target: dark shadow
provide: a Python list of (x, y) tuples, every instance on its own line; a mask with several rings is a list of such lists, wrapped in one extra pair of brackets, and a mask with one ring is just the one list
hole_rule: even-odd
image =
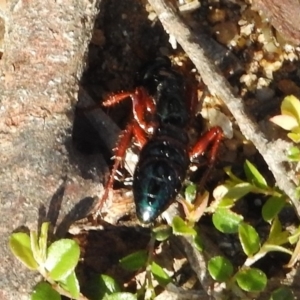
[(56, 226), (60, 211), (61, 211), (62, 202), (64, 197), (65, 189), (67, 179), (66, 176), (63, 180), (62, 184), (61, 184), (53, 195), (51, 199), (49, 204), (48, 209), (42, 204), (39, 208), (38, 215), (38, 232), (40, 232), (40, 230), (42, 223), (46, 222), (50, 222), (50, 224), (48, 234), (48, 239), (52, 241), (54, 234), (54, 229)]
[(62, 238), (67, 235), (68, 230), (73, 223), (78, 220), (85, 218), (90, 212), (93, 207), (95, 198), (94, 200), (92, 197), (87, 197), (85, 198), (80, 200), (71, 210), (63, 219), (61, 223), (57, 226), (55, 233), (56, 238)]
[[(111, 166), (112, 149), (116, 144), (120, 130), (126, 126), (131, 108), (131, 101), (126, 101), (108, 109), (101, 108), (101, 103), (109, 93), (133, 89), (136, 85), (136, 74), (147, 61), (159, 55), (160, 46), (167, 43), (168, 36), (164, 31), (159, 21), (149, 21), (148, 14), (142, 2), (134, 0), (121, 1), (117, 0), (102, 0), (100, 6), (100, 12), (95, 21), (94, 35), (88, 49), (87, 62), (87, 67), (80, 81), (80, 92), (78, 96), (78, 106), (75, 112), (72, 133), (72, 141), (68, 141), (66, 146), (70, 154), (70, 162), (76, 165), (84, 178), (90, 178), (87, 168), (91, 166), (90, 157), (96, 155), (101, 156), (107, 164)], [(96, 166), (101, 174), (108, 171), (103, 163)], [(86, 111), (85, 109), (95, 107), (95, 113)], [(170, 45), (166, 51), (172, 52)]]

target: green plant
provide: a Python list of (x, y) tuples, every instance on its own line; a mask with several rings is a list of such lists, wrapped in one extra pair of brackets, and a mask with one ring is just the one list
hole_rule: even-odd
[[(81, 294), (78, 280), (75, 273), (75, 268), (78, 263), (80, 255), (80, 250), (78, 244), (71, 239), (61, 239), (52, 243), (48, 247), (48, 231), (49, 223), (46, 222), (41, 225), (41, 229), (39, 237), (35, 231), (30, 231), (30, 235), (22, 232), (14, 233), (10, 236), (9, 243), (10, 248), (13, 253), (28, 269), (39, 272), (42, 276), (44, 281), (37, 284), (34, 288), (31, 297), (32, 300), (43, 300), (47, 299), (56, 300), (60, 300), (62, 295), (72, 299), (79, 299), (83, 300), (88, 298)], [(137, 299), (133, 294), (121, 292), (120, 288), (114, 279), (106, 275), (99, 275), (94, 281), (89, 282), (89, 299), (95, 300), (99, 300), (103, 299), (108, 300), (132, 300)]]
[(155, 241), (162, 242), (167, 240), (171, 234), (182, 236), (182, 235), (191, 237), (194, 245), (201, 252), (203, 244), (200, 236), (197, 231), (196, 226), (189, 224), (177, 215), (173, 219), (171, 226), (166, 225), (162, 225), (152, 228), (152, 234), (147, 251), (139, 251), (131, 254), (125, 257), (120, 260), (122, 267), (130, 271), (138, 271), (145, 270), (145, 280), (137, 292), (137, 296), (147, 300), (154, 299), (156, 295), (153, 282), (157, 282), (160, 286), (164, 287), (168, 284), (173, 281), (166, 271), (155, 260), (154, 249)]
[[(300, 141), (300, 103), (299, 99), (292, 95), (285, 97), (281, 104), (281, 114), (273, 117), (269, 120), (275, 124), (279, 126), (288, 132), (287, 136), (295, 143), (298, 144)], [(288, 154), (288, 158), (292, 161), (300, 161), (300, 152), (299, 147), (296, 146), (289, 149)]]
[[(236, 234), (246, 258), (241, 265), (237, 265), (229, 259), (220, 255), (210, 257), (207, 263), (207, 271), (215, 282), (223, 283), (223, 290), (243, 299), (248, 299), (247, 294), (256, 295), (265, 290), (268, 282), (267, 277), (261, 270), (252, 265), (272, 251), (282, 252), (291, 256), (290, 262), (286, 265), (291, 268), (297, 261), (299, 257), (300, 241), (300, 226), (292, 231), (284, 229), (280, 221), (279, 214), (284, 207), (289, 205), (288, 199), (278, 188), (270, 186), (264, 177), (252, 163), (246, 161), (244, 165), (245, 180), (240, 178), (233, 174), (230, 168), (224, 169), (229, 178), (214, 190), (213, 194), (215, 200), (209, 205), (209, 193), (198, 194), (194, 184), (189, 183), (184, 194), (185, 200), (179, 200), (183, 205), (185, 213), (185, 219), (175, 215), (170, 225), (162, 225), (152, 228), (152, 235), (147, 249), (132, 253), (120, 260), (121, 266), (128, 270), (139, 273), (145, 270), (145, 279), (138, 288), (136, 294), (122, 292), (115, 279), (103, 274), (97, 276), (87, 284), (87, 288), (83, 296), (79, 291), (79, 284), (75, 274), (75, 268), (79, 260), (79, 247), (75, 241), (68, 239), (57, 240), (48, 246), (48, 223), (43, 223), (39, 235), (32, 230), (29, 235), (25, 233), (13, 233), (10, 238), (10, 247), (15, 256), (28, 268), (39, 272), (44, 277), (44, 282), (39, 283), (34, 289), (31, 299), (35, 300), (46, 299), (61, 299), (61, 295), (76, 299), (104, 300), (139, 299), (154, 299), (156, 295), (155, 284), (164, 287), (173, 282), (172, 278), (156, 260), (155, 243), (167, 241), (171, 235), (187, 237), (195, 249), (204, 253), (206, 241), (201, 234), (201, 224), (200, 220), (203, 214), (211, 214), (214, 227), (223, 234)], [(244, 221), (244, 217), (234, 210), (236, 203), (249, 193), (264, 195), (266, 199), (261, 212), (263, 220), (269, 224), (269, 232), (267, 236), (262, 238), (257, 230), (250, 224)], [(293, 299), (291, 292), (288, 288), (282, 287), (273, 292), (270, 299)]]
[(37, 271), (42, 275), (45, 281), (37, 284), (32, 293), (31, 299), (35, 300), (44, 299), (61, 299), (61, 294), (78, 300), (80, 294), (78, 281), (75, 274), (75, 268), (78, 262), (80, 253), (79, 246), (75, 241), (68, 239), (62, 239), (54, 242), (48, 246), (48, 231), (49, 223), (42, 223), (40, 234), (39, 237), (35, 231), (30, 231), (30, 235), (22, 232), (14, 233), (10, 236), (9, 245), (12, 252), (26, 267), (32, 270)]
[[(299, 228), (292, 233), (283, 229), (280, 221), (278, 215), (285, 206), (289, 205), (288, 198), (280, 191), (275, 187), (269, 186), (263, 176), (252, 163), (246, 161), (244, 165), (244, 172), (246, 176), (246, 180), (236, 177), (229, 168), (224, 169), (229, 178), (225, 183), (217, 187), (214, 192), (216, 200), (208, 209), (213, 215), (212, 219), (215, 227), (220, 231), (227, 234), (237, 234), (243, 250), (247, 258), (234, 274), (234, 268), (231, 262), (224, 257), (213, 257), (209, 262), (208, 266), (210, 274), (215, 280), (225, 282), (227, 287), (236, 293), (236, 287), (244, 291), (255, 293), (263, 291), (267, 283), (267, 276), (260, 270), (251, 266), (268, 253), (273, 251), (282, 252), (295, 257), (297, 250), (292, 251), (291, 246), (298, 242), (299, 244)], [(243, 220), (243, 216), (233, 211), (232, 209), (238, 201), (249, 193), (260, 194), (268, 198), (262, 208), (262, 218), (270, 224), (270, 230), (267, 238), (263, 241), (254, 227)], [(281, 295), (281, 291), (275, 292)]]

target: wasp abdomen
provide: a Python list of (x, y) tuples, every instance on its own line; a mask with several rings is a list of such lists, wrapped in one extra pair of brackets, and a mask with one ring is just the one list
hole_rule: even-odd
[(145, 145), (140, 154), (140, 158), (135, 170), (133, 182), (133, 190), (137, 211), (138, 218), (144, 223), (149, 223), (156, 219), (172, 202), (181, 189), (183, 180), (185, 179), (186, 173), (189, 163), (189, 158), (187, 148), (187, 137), (185, 132), (177, 129), (178, 133), (177, 138), (172, 137), (172, 131), (165, 128), (163, 130), (159, 130), (155, 136)]

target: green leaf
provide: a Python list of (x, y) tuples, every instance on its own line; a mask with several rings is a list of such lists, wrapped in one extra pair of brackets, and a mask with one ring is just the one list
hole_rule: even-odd
[(217, 256), (212, 258), (211, 258), (208, 263), (208, 270), (213, 279), (222, 282), (229, 280), (232, 275), (233, 271), (233, 266), (230, 261), (226, 258), (221, 256)]
[(294, 146), (295, 147), (291, 147), (288, 151), (287, 156), (290, 161), (296, 161), (296, 162), (300, 161), (300, 149), (298, 147)]
[(141, 250), (133, 253), (125, 257), (120, 260), (120, 263), (123, 268), (128, 270), (131, 271), (135, 271), (146, 266), (146, 264), (148, 257), (147, 253), (145, 250)]
[(282, 102), (281, 106), (281, 110), (282, 114), (287, 115), (294, 116), (297, 120), (299, 125), (300, 123), (300, 104), (299, 99), (292, 95), (288, 96), (286, 96)]
[(172, 280), (169, 275), (165, 272), (161, 266), (154, 262), (152, 262), (151, 266), (151, 270), (152, 274), (154, 277), (158, 282), (161, 286), (165, 286), (172, 281)]
[(116, 293), (108, 295), (107, 295), (102, 299), (105, 300), (137, 300), (137, 296), (130, 293), (124, 292), (120, 293)]
[(246, 160), (244, 164), (244, 171), (246, 175), (248, 182), (252, 183), (253, 184), (257, 187), (263, 189), (268, 189), (268, 187), (267, 183), (265, 179), (257, 169), (250, 161)]
[(41, 254), (38, 243), (37, 233), (34, 231), (30, 231), (30, 245), (32, 252), (34, 258), (36, 262), (40, 265), (44, 264), (44, 261), (46, 260), (42, 260), (41, 255)]
[(283, 286), (284, 287), (281, 287), (272, 292), (270, 299), (271, 300), (294, 300), (295, 298), (291, 290), (287, 287)]
[(199, 234), (198, 232), (194, 237), (193, 235), (193, 243), (197, 250), (199, 251), (203, 251), (204, 247), (204, 243), (202, 238)]
[(298, 144), (300, 141), (300, 133), (296, 132), (297, 133), (291, 132), (286, 135), (295, 143)]
[(188, 185), (185, 190), (185, 200), (189, 202), (189, 203), (193, 203), (195, 199), (197, 192), (197, 188), (196, 184), (192, 183)]
[(79, 289), (80, 289), (78, 280), (74, 271), (69, 275), (69, 276), (62, 281), (59, 282), (59, 283), (63, 289), (69, 292), (73, 299), (78, 299), (80, 291)]
[(231, 168), (232, 167), (227, 167), (225, 168), (224, 169), (225, 173), (230, 177), (231, 181), (232, 182), (236, 184), (237, 184), (245, 182), (239, 178), (232, 173)]
[(223, 197), (226, 199), (230, 199), (237, 200), (241, 198), (253, 190), (253, 186), (249, 183), (245, 182), (241, 183), (240, 183), (229, 189), (225, 196)]
[(300, 232), (300, 228), (298, 225), (298, 228), (293, 232), (291, 236), (289, 236), (288, 241), (289, 239), (289, 243), (293, 245), (299, 241)]
[(61, 239), (51, 244), (48, 249), (47, 258), (45, 263), (45, 267), (49, 272), (50, 277), (55, 281), (59, 281), (63, 280), (70, 275), (75, 268), (78, 262), (80, 255), (80, 250), (78, 244), (74, 241), (70, 239)]
[(255, 268), (244, 268), (239, 271), (236, 275), (236, 279), (239, 286), (239, 287), (245, 291), (250, 292), (260, 292), (264, 290), (266, 286), (267, 282), (267, 278), (265, 274), (260, 270)]
[(217, 208), (212, 218), (214, 226), (220, 231), (224, 233), (235, 233), (238, 231), (238, 227), (243, 218), (242, 216), (235, 213), (228, 209), (224, 208)]
[(25, 233), (19, 232), (21, 233), (14, 233), (10, 236), (9, 241), (9, 246), (13, 254), (28, 268), (32, 270), (36, 270), (38, 267), (38, 265), (34, 258), (33, 253), (31, 249), (31, 244), (29, 235)]
[(282, 226), (279, 220), (278, 216), (276, 216), (273, 220), (270, 230), (269, 236), (267, 240), (268, 245), (269, 244), (280, 245), (288, 242), (289, 233), (286, 231), (282, 231)]
[(275, 239), (277, 235), (278, 236), (282, 231), (282, 226), (280, 221), (278, 217), (276, 216), (273, 221), (270, 229), (269, 238), (267, 239), (271, 240)]
[(45, 282), (41, 282), (36, 285), (33, 291), (31, 296), (31, 300), (44, 300), (48, 299), (55, 300), (61, 300), (61, 297), (59, 293), (52, 288), (49, 284)]
[(41, 230), (39, 238), (39, 247), (42, 261), (45, 261), (47, 256), (47, 247), (48, 231), (50, 223), (48, 222), (43, 222), (41, 226)]
[(105, 297), (112, 294), (117, 293), (119, 293), (121, 290), (115, 279), (107, 275), (103, 274), (102, 275), (98, 275), (91, 278), (84, 287), (83, 293), (88, 299), (93, 300), (99, 300), (106, 299)]
[(169, 237), (172, 233), (172, 228), (170, 226), (166, 226), (163, 225), (156, 227), (153, 228), (152, 233), (154, 234), (155, 240), (159, 241), (163, 241), (169, 238)]
[(262, 214), (263, 218), (266, 222), (270, 222), (273, 218), (277, 216), (278, 214), (286, 204), (285, 197), (281, 196), (282, 197), (271, 196), (271, 198), (270, 196), (264, 205), (263, 204), (262, 210)]
[(197, 233), (194, 228), (189, 226), (185, 223), (183, 219), (182, 220), (179, 216), (175, 216), (172, 221), (172, 223), (171, 225), (173, 229), (173, 233), (176, 235), (191, 235), (193, 236), (197, 234)]
[(218, 204), (218, 207), (221, 208), (225, 208), (229, 209), (234, 206), (235, 202), (235, 200), (227, 198), (223, 198)]
[(286, 248), (282, 246), (265, 243), (262, 248), (262, 249), (265, 253), (268, 252), (280, 252), (285, 253), (292, 256), (293, 252)]
[(238, 229), (240, 242), (244, 251), (247, 256), (251, 256), (257, 252), (260, 248), (260, 241), (259, 236), (256, 230), (250, 225), (243, 222), (241, 222)]
[(107, 294), (111, 294), (113, 293), (120, 292), (121, 290), (119, 286), (115, 280), (115, 279), (107, 275), (103, 274), (101, 275), (100, 276), (100, 286), (104, 289)]

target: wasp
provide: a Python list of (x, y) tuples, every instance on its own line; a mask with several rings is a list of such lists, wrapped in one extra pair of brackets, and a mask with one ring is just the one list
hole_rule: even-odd
[(126, 150), (133, 137), (140, 148), (139, 158), (133, 176), (133, 195), (138, 219), (145, 224), (153, 222), (175, 199), (182, 188), (183, 181), (185, 180), (190, 163), (203, 154), (210, 145), (211, 151), (209, 158), (208, 166), (213, 165), (221, 141), (223, 137), (223, 130), (217, 126), (213, 127), (202, 135), (194, 145), (190, 146), (187, 130), (191, 118), (193, 97), (184, 76), (173, 68), (170, 59), (166, 57), (159, 57), (145, 66), (139, 73), (137, 86), (132, 92), (122, 92), (111, 95), (103, 102), (103, 106), (107, 107), (115, 105), (129, 98), (132, 102), (132, 111), (130, 121), (120, 136), (114, 152), (114, 164), (103, 194), (96, 207), (100, 211), (114, 183), (114, 178), (119, 167), (123, 163)]

